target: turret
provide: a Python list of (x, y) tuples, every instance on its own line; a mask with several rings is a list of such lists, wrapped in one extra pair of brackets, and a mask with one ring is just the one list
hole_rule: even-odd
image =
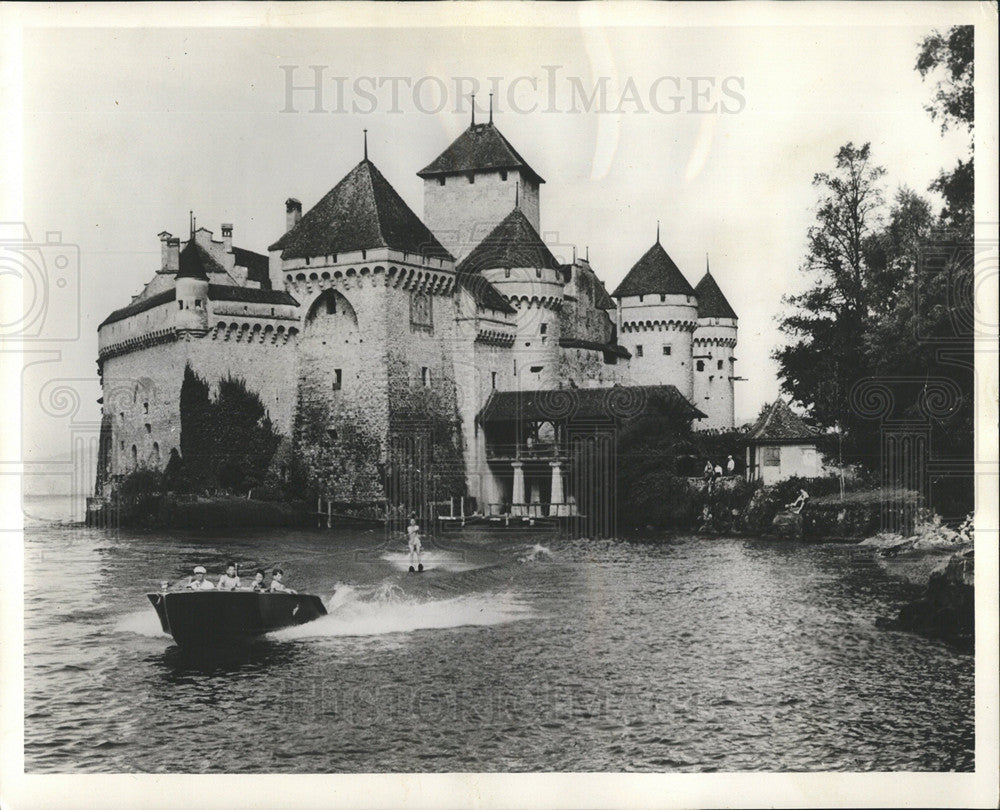
[(209, 282), (206, 267), (211, 260), (205, 253), (204, 249), (192, 238), (180, 253), (175, 291), (178, 310), (175, 323), (178, 330), (205, 332), (208, 328), (208, 306)]
[(523, 214), (536, 232), (540, 232), (539, 189), (544, 181), (519, 154), (493, 123), (491, 109), (488, 122), (477, 124), (475, 120), (474, 100), (472, 122), (444, 152), (417, 174), (424, 180), (424, 221), (443, 245), (460, 261), (505, 218), (517, 196)]
[(611, 296), (617, 300), (618, 340), (632, 355), (629, 367), (629, 380), (636, 385), (673, 385), (691, 402), (693, 395), (693, 383), (691, 354), (693, 333), (697, 325), (698, 312), (695, 291), (660, 244), (658, 228), (656, 243), (638, 260)]
[(698, 319), (693, 338), (694, 388), (693, 404), (709, 417), (697, 423), (699, 429), (732, 430), (735, 424), (734, 385), (736, 378), (734, 353), (737, 340), (737, 316), (711, 274), (706, 256), (706, 272), (695, 288), (698, 301)]
[(517, 335), (513, 348), (517, 388), (527, 390), (555, 388), (558, 377), (559, 342), (561, 335), (560, 319), (566, 271), (552, 254), (521, 209), (516, 207), (484, 238), (457, 268), (459, 275), (479, 275), (492, 284), (516, 310)]

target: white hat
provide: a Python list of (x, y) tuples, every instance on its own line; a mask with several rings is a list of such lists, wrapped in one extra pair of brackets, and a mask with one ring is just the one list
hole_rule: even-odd
[(201, 567), (200, 565), (195, 567), (193, 573), (197, 574), (199, 573), (204, 574), (206, 573), (206, 569), (202, 566)]

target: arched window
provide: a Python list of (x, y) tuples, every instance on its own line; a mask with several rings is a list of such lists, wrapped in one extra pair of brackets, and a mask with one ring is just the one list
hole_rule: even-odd
[(705, 369), (705, 364), (703, 360), (698, 360), (696, 364), (696, 370), (700, 372), (704, 371)]
[(160, 448), (158, 443), (154, 441), (152, 454), (153, 460), (157, 464), (159, 464), (161, 459)]
[(138, 458), (137, 447), (134, 443), (131, 447), (131, 454), (132, 464), (136, 466)]

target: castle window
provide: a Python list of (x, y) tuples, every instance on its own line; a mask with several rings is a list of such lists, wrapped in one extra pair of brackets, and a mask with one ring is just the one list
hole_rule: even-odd
[(441, 186), (445, 186), (446, 184), (446, 176), (442, 176), (438, 178), (439, 185)]
[(501, 181), (507, 181), (508, 177), (508, 174), (506, 170), (501, 170), (500, 173), (500, 177)]
[(639, 357), (643, 357), (643, 346), (641, 345), (636, 345), (636, 356)]
[(722, 371), (723, 367), (723, 359), (722, 361), (721, 359), (717, 361), (717, 369)]
[(431, 332), (433, 327), (432, 314), (432, 305), (430, 296), (422, 292), (414, 292), (411, 296), (410, 306), (411, 312), (410, 311), (411, 330), (416, 331), (424, 331)]
[(361, 253), (361, 257), (364, 261), (367, 257), (367, 250), (362, 248)]
[(270, 311), (271, 316), (274, 316), (275, 314), (275, 309), (273, 306)]
[(764, 466), (780, 466), (780, 448), (776, 446), (765, 446), (761, 448), (762, 464)]
[(143, 403), (143, 410), (144, 414), (148, 414), (149, 412), (149, 405), (148, 401)]
[(430, 387), (431, 383), (431, 370), (427, 367), (422, 367), (421, 372), (421, 380), (423, 387)]
[(200, 309), (202, 308), (202, 300), (200, 299), (196, 299), (195, 302), (195, 308)]
[(698, 360), (696, 363), (696, 370), (700, 372), (704, 371), (705, 369), (705, 364), (703, 360)]
[(336, 442), (338, 438), (338, 433), (336, 429), (332, 428), (328, 428), (327, 431), (328, 438), (333, 442)]
[(326, 314), (335, 314), (337, 310), (336, 305), (336, 299), (335, 295), (331, 293), (324, 297), (325, 302)]
[(662, 354), (665, 356), (670, 356), (672, 351), (672, 347), (669, 345), (664, 345), (662, 348)]
[(151, 435), (151, 424), (147, 422), (144, 426), (147, 435)]
[(666, 295), (661, 293), (660, 298), (661, 303), (666, 301)]
[(120, 450), (124, 451), (125, 447), (125, 445), (124, 440), (120, 440)]
[(511, 268), (507, 267), (509, 268), (505, 268), (505, 278), (510, 278), (511, 276)]
[(542, 272), (541, 268), (536, 268), (536, 277), (541, 278), (542, 274)]
[(639, 301), (641, 304), (644, 300), (644, 295), (640, 295), (639, 297)]
[(134, 443), (131, 447), (131, 455), (133, 465), (137, 464), (138, 457), (137, 452), (137, 447)]
[(306, 257), (305, 259), (305, 263), (308, 267), (311, 263), (311, 259), (310, 257)]
[(120, 424), (124, 424), (124, 421), (125, 417), (124, 412), (120, 412), (119, 414)]
[(470, 172), (468, 175), (468, 183), (470, 184), (474, 184), (475, 182), (475, 174)]
[(332, 390), (340, 390), (342, 386), (342, 369), (336, 368), (334, 371), (334, 380), (332, 386)]
[(543, 334), (547, 334), (547, 323), (542, 323), (540, 326), (540, 334), (545, 335)]
[(492, 371), (491, 374), (491, 386), (494, 391), (497, 387), (497, 371)]
[(183, 301), (178, 301), (178, 304), (179, 310), (183, 310), (184, 309), (184, 305)]
[(159, 463), (161, 459), (159, 443), (155, 442), (153, 444), (153, 458), (154, 462)]

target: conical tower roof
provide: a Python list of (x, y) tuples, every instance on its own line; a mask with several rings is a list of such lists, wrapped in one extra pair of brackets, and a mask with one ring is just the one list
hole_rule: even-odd
[(616, 298), (653, 294), (681, 295), (694, 296), (695, 292), (658, 240), (636, 263), (611, 295)]
[(208, 281), (208, 273), (224, 273), (225, 269), (192, 237), (187, 243), (179, 255), (179, 264), (176, 279), (193, 278)]
[(481, 124), (473, 124), (465, 130), (432, 162), (417, 174), (422, 178), (427, 178), (479, 170), (520, 169), (540, 183), (546, 182), (528, 164), (492, 122)]
[(711, 273), (706, 268), (706, 272), (695, 288), (695, 293), (698, 299), (698, 314), (700, 318), (726, 318), (736, 320), (737, 315), (722, 292)]
[(463, 259), (458, 268), (459, 273), (474, 273), (497, 268), (546, 268), (562, 273), (563, 269), (520, 208), (515, 208)]
[(376, 248), (389, 248), (430, 257), (449, 259), (453, 258), (371, 162), (366, 157), (311, 209), (304, 215), (297, 225), (270, 246), (269, 250), (281, 250), (283, 259), (323, 256)]

